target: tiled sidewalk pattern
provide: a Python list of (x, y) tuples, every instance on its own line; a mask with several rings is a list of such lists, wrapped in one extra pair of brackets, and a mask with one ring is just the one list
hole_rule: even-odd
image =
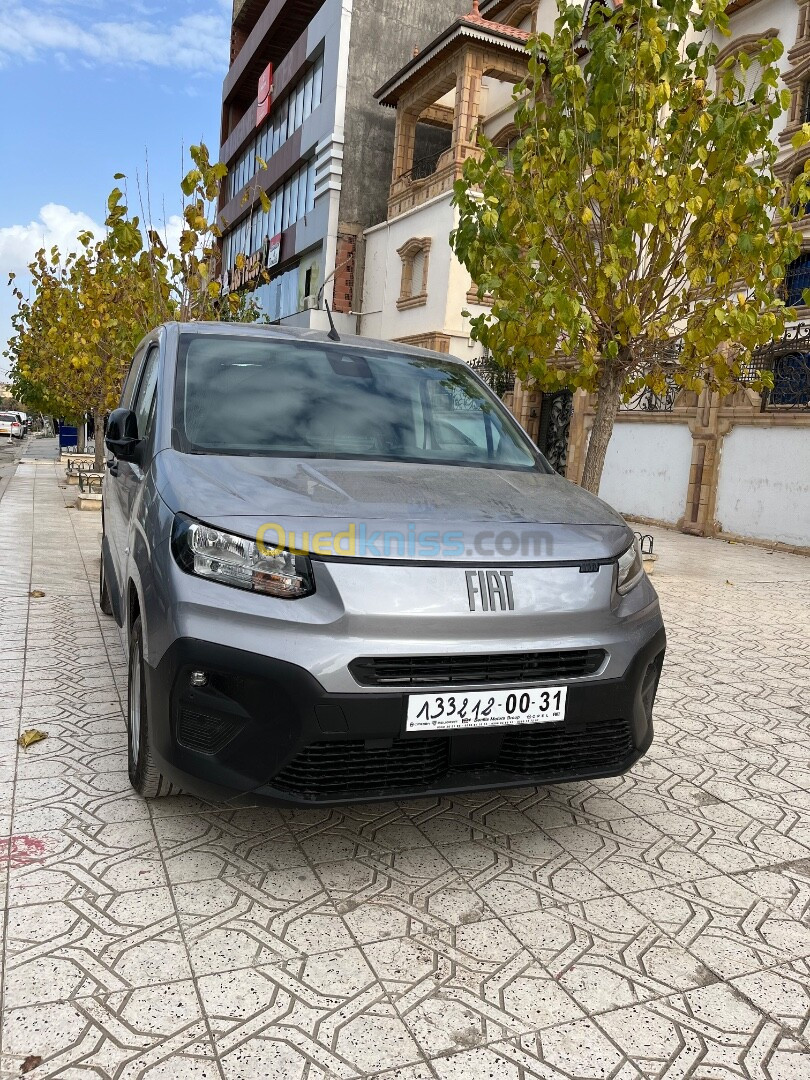
[[(23, 463), (0, 504), (0, 831), (0, 884), (5, 906), (0, 1076), (16, 1076), (28, 1054), (44, 1058), (33, 1077), (263, 1080), (322, 1080), (371, 1076), (401, 1080), (683, 1080), (808, 1080), (810, 1073), (810, 563), (798, 557), (660, 532), (657, 576), (670, 638), (653, 751), (631, 774), (616, 780), (333, 810), (236, 809), (183, 797), (146, 804), (130, 792), (126, 776), (124, 719), (125, 672), (117, 628), (95, 606), (100, 518), (69, 508), (74, 496), (55, 465)], [(21, 727), (46, 729), (49, 739), (23, 752), (14, 742)]]

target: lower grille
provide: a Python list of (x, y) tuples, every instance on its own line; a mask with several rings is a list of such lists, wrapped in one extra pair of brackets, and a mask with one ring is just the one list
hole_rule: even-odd
[(180, 708), (177, 733), (178, 742), (186, 748), (207, 754), (216, 754), (235, 736), (241, 725), (235, 721), (199, 713), (186, 708)]
[(585, 772), (593, 772), (620, 766), (634, 749), (632, 734), (626, 720), (592, 722), (582, 731), (568, 732), (560, 725), (508, 732), (505, 737), (496, 763), (498, 768), (511, 773), (542, 779)]
[(449, 743), (445, 737), (416, 740), (394, 740), (393, 745), (380, 748), (367, 747), (365, 741), (333, 742), (317, 742), (310, 745), (281, 771), (272, 781), (273, 786), (312, 798), (356, 794), (388, 796), (397, 791), (416, 790), (432, 785), (447, 772), (449, 764)]
[[(364, 741), (312, 743), (271, 780), (272, 786), (310, 800), (360, 796), (389, 798), (401, 793), (416, 793), (438, 785), (452, 787), (456, 771), (450, 768), (450, 738), (396, 740), (386, 747), (368, 747)], [(568, 732), (560, 725), (506, 732), (498, 756), (489, 762), (477, 762), (472, 768), (479, 774), (491, 772), (494, 783), (530, 780), (536, 783), (580, 775), (620, 769), (635, 747), (628, 723), (622, 720), (591, 723), (584, 731)]]
[(402, 657), (364, 657), (353, 660), (349, 665), (350, 672), (361, 686), (379, 686), (424, 687), (448, 685), (482, 685), (498, 683), (526, 683), (536, 681), (565, 681), (594, 674), (604, 662), (605, 652), (600, 649), (550, 651)]

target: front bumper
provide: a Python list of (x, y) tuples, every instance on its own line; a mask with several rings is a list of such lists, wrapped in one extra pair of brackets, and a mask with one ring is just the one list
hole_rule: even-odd
[[(184, 790), (208, 797), (239, 793), (285, 805), (336, 804), (598, 778), (623, 773), (645, 753), (652, 740), (652, 707), (667, 643), (662, 625), (636, 653), (622, 677), (569, 683), (566, 723), (419, 735), (405, 732), (407, 692), (328, 693), (308, 671), (294, 664), (199, 640), (179, 639), (169, 648), (156, 668), (146, 667), (150, 738), (160, 771)], [(206, 688), (191, 688), (190, 675), (195, 669), (209, 674)]]

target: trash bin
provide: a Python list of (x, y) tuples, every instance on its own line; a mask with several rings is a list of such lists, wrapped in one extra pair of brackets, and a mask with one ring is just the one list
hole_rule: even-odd
[(78, 444), (78, 429), (75, 427), (69, 427), (64, 425), (60, 425), (59, 434), (59, 446), (60, 450), (68, 448), (77, 448)]

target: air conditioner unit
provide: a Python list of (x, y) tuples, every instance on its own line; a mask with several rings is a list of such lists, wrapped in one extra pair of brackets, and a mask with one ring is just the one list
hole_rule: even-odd
[(318, 302), (317, 297), (311, 296), (305, 296), (303, 302), (304, 306), (304, 310), (318, 310)]

